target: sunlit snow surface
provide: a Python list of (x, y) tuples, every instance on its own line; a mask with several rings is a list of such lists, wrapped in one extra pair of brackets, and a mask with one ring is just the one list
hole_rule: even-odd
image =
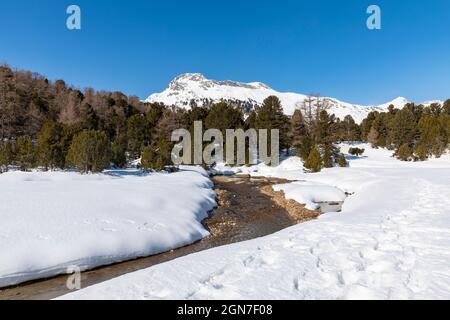
[(212, 183), (203, 170), (194, 168), (177, 173), (171, 174), (144, 174), (137, 170), (109, 171), (104, 174), (82, 175), (72, 172), (11, 172), (0, 175), (0, 287), (66, 272), (68, 266), (74, 265), (85, 269), (162, 252), (194, 242), (208, 235), (201, 222), (215, 205), (215, 194), (212, 189)]
[[(391, 157), (392, 152), (380, 149), (376, 150), (367, 145), (361, 145), (367, 150), (363, 157), (357, 158), (349, 156), (350, 168), (332, 168), (316, 174), (304, 174), (299, 159), (289, 158), (276, 168), (261, 166), (237, 170), (255, 175), (267, 175), (306, 181), (312, 184), (323, 184), (354, 194), (346, 199), (342, 213), (323, 214), (319, 219), (298, 225), (266, 237), (201, 252), (101, 283), (63, 297), (69, 299), (289, 299), (450, 299), (450, 159), (449, 155), (422, 163), (401, 162)], [(346, 152), (349, 146), (344, 144), (341, 149)]]

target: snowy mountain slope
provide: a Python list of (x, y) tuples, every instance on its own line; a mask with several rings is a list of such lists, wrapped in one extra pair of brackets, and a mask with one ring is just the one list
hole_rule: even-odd
[[(295, 93), (288, 93), (279, 92), (260, 82), (244, 83), (226, 80), (227, 81), (219, 81), (207, 79), (204, 75), (197, 73), (187, 73), (177, 77), (170, 83), (168, 88), (162, 92), (153, 94), (149, 96), (146, 102), (161, 102), (167, 105), (172, 105), (180, 107), (189, 108), (193, 105), (203, 105), (207, 103), (216, 102), (223, 100), (231, 102), (241, 107), (247, 112), (257, 106), (261, 105), (265, 98), (271, 95), (279, 96), (286, 114), (292, 115), (295, 110), (307, 97), (307, 95)], [(359, 123), (372, 111), (386, 111), (390, 104), (392, 104), (399, 109), (410, 101), (402, 97), (399, 97), (387, 103), (376, 106), (366, 106), (348, 103), (334, 98), (324, 98), (329, 106), (329, 112), (335, 115), (342, 120), (346, 115), (350, 115)]]

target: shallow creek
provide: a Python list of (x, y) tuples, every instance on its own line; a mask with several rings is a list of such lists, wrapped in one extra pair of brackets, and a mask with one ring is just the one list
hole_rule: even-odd
[[(81, 281), (83, 288), (135, 271), (146, 268), (190, 254), (215, 247), (248, 240), (268, 235), (294, 225), (317, 217), (319, 212), (306, 210), (303, 206), (291, 200), (286, 200), (282, 192), (274, 192), (271, 186), (275, 184), (286, 183), (285, 180), (270, 178), (228, 177), (217, 176), (213, 178), (218, 198), (218, 207), (211, 213), (210, 218), (204, 221), (205, 227), (211, 232), (210, 236), (191, 245), (160, 254), (102, 267), (82, 273)], [(52, 278), (26, 283), (18, 286), (0, 290), (0, 299), (51, 299), (71, 292), (66, 287), (67, 276), (63, 275)]]

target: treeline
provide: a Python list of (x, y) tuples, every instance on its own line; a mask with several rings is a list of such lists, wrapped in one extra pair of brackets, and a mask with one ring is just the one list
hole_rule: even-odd
[(450, 98), (441, 105), (437, 103), (426, 106), (410, 103), (406, 105), (401, 109), (397, 109), (390, 105), (388, 112), (371, 112), (361, 125), (361, 134), (362, 140), (370, 143), (375, 147), (384, 147), (395, 151), (395, 156), (399, 159), (405, 161), (423, 161), (432, 156), (439, 157), (448, 151), (450, 140)]
[[(0, 170), (4, 171), (12, 166), (25, 170), (37, 167), (45, 169), (59, 169), (75, 167), (83, 172), (100, 171), (112, 164), (117, 167), (125, 167), (129, 161), (140, 157), (145, 148), (159, 149), (162, 140), (166, 143), (172, 128), (179, 128), (185, 111), (174, 108), (169, 108), (162, 105), (142, 103), (137, 97), (129, 97), (120, 92), (93, 91), (90, 87), (82, 91), (66, 85), (62, 79), (52, 82), (40, 75), (24, 71), (15, 71), (7, 66), (0, 66)], [(151, 165), (159, 168), (158, 164), (164, 156), (156, 152), (151, 155)]]
[(279, 99), (274, 96), (269, 97), (258, 107), (245, 116), (242, 108), (225, 101), (200, 107), (195, 105), (189, 110), (156, 104), (143, 103), (136, 97), (129, 97), (119, 92), (94, 91), (91, 87), (81, 91), (68, 86), (61, 80), (52, 82), (39, 75), (21, 71), (14, 71), (4, 65), (0, 69), (0, 172), (12, 167), (27, 170), (38, 167), (45, 170), (75, 168), (82, 172), (99, 172), (111, 166), (124, 167), (140, 157), (143, 169), (160, 170), (171, 164), (171, 151), (174, 144), (170, 141), (171, 133), (177, 129), (183, 128), (193, 131), (194, 121), (202, 121), (205, 129), (220, 129), (225, 137), (226, 129), (280, 129), (280, 151), (297, 154), (304, 160), (305, 168), (314, 172), (336, 165), (347, 166), (346, 159), (335, 144), (344, 141), (368, 141), (376, 147), (384, 147), (394, 150), (397, 157), (402, 160), (423, 160), (431, 156), (440, 156), (447, 150), (450, 139), (450, 99), (441, 106), (435, 103), (427, 107), (409, 104), (399, 111), (392, 106), (384, 113), (372, 112), (359, 126), (350, 115), (341, 120), (328, 113), (328, 101), (317, 96), (308, 96), (291, 118), (285, 115)]

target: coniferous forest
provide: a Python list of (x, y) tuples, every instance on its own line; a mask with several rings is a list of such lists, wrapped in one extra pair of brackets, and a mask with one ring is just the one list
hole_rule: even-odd
[[(81, 172), (99, 172), (111, 166), (124, 168), (132, 161), (141, 157), (141, 168), (148, 170), (161, 170), (172, 163), (170, 155), (173, 146), (169, 139), (173, 130), (181, 128), (192, 130), (194, 121), (204, 121), (204, 130), (214, 128), (224, 131), (228, 129), (280, 129), (280, 151), (296, 154), (302, 158), (307, 169), (312, 172), (320, 171), (323, 167), (347, 166), (347, 161), (335, 144), (344, 141), (362, 141), (371, 143), (374, 147), (387, 148), (394, 151), (396, 158), (405, 161), (424, 161), (430, 157), (439, 157), (449, 150), (450, 138), (450, 99), (442, 105), (435, 103), (428, 106), (408, 104), (399, 110), (390, 105), (388, 112), (371, 112), (359, 126), (350, 115), (341, 120), (328, 113), (326, 105), (319, 97), (311, 97), (290, 117), (285, 115), (279, 99), (274, 96), (268, 97), (261, 106), (249, 112), (224, 101), (204, 107), (194, 107), (189, 110), (157, 104), (144, 103), (137, 98), (118, 92), (96, 91), (90, 87), (81, 91), (68, 85), (62, 80), (50, 81), (41, 75), (25, 71), (16, 71), (7, 66), (0, 66), (0, 173), (13, 167), (24, 171), (36, 168), (47, 170), (75, 168)], [(354, 147), (350, 152), (357, 156), (365, 152)]]

